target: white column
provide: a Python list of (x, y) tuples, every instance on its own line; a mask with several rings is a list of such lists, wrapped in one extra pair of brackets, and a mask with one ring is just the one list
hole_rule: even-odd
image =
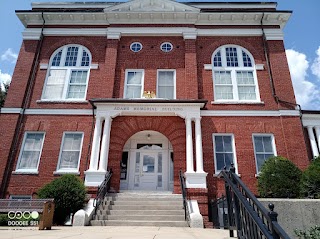
[(309, 137), (312, 150), (313, 157), (318, 157), (319, 155), (319, 153), (316, 142), (313, 130), (313, 127), (311, 126), (309, 126), (307, 127), (308, 131)]
[(201, 117), (197, 118), (195, 118), (195, 128), (196, 146), (196, 172), (199, 173), (203, 173), (203, 156), (202, 141), (201, 124)]
[(110, 142), (110, 135), (112, 119), (110, 116), (106, 116), (105, 120), (103, 133), (101, 146), (101, 150), (99, 166), (99, 171), (103, 171), (106, 172), (108, 163), (108, 158)]
[(186, 158), (187, 173), (194, 173), (193, 158), (193, 148), (192, 133), (192, 129), (191, 118), (186, 117), (185, 121), (186, 125)]
[(101, 134), (102, 120), (100, 116), (96, 116), (96, 121), (95, 125), (94, 134), (92, 145), (92, 149), (91, 154), (89, 171), (96, 171), (97, 169), (98, 163), (98, 159), (100, 147)]
[(315, 126), (316, 137), (318, 144), (318, 148), (320, 151), (320, 126)]

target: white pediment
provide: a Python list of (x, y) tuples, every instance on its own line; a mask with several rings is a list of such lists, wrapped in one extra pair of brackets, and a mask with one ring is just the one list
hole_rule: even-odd
[(142, 12), (140, 13), (147, 12), (185, 12), (196, 13), (200, 12), (200, 9), (186, 5), (186, 4), (179, 3), (175, 1), (167, 0), (132, 0), (125, 3), (119, 4), (115, 6), (105, 8), (104, 11), (107, 12)]

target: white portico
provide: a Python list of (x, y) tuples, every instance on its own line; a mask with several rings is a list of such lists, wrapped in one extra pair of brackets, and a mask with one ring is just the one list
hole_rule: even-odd
[[(203, 168), (202, 136), (201, 131), (201, 123), (200, 110), (206, 104), (206, 100), (169, 100), (147, 99), (130, 100), (126, 99), (94, 99), (89, 102), (96, 108), (95, 115), (96, 119), (92, 145), (90, 164), (89, 168), (85, 173), (85, 186), (99, 186), (103, 180), (108, 167), (109, 150), (110, 142), (110, 133), (113, 119), (119, 116), (161, 116), (180, 117), (184, 119), (186, 127), (186, 170), (185, 174), (186, 178), (186, 183), (188, 188), (206, 188), (206, 178), (207, 174)], [(193, 142), (192, 125), (194, 121), (195, 129), (195, 139)], [(154, 154), (156, 159), (156, 154), (148, 152), (149, 158)], [(196, 163), (194, 166), (194, 151), (195, 149)], [(163, 166), (169, 165), (165, 159)], [(129, 175), (129, 179), (133, 177), (133, 175)], [(192, 143), (195, 142), (195, 147)], [(160, 151), (165, 149), (158, 149)], [(119, 157), (119, 164), (121, 160)], [(163, 155), (167, 155), (165, 152)]]

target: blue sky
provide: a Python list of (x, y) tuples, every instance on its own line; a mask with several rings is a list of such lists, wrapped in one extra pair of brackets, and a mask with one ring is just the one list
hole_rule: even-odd
[[(278, 0), (278, 10), (292, 10), (293, 14), (284, 30), (285, 36), (285, 44), (290, 70), (298, 104), (302, 104), (302, 109), (316, 110), (320, 110), (320, 32), (319, 30), (320, 16), (319, 12), (320, 8), (320, 0), (309, 0), (305, 1), (299, 0)], [(22, 40), (22, 32), (24, 28), (18, 19), (15, 14), (15, 10), (26, 10), (31, 9), (31, 2), (49, 2), (44, 0), (0, 0), (0, 32), (2, 32), (0, 40), (0, 82), (9, 81), (13, 73), (16, 60)], [(70, 0), (60, 0), (56, 2), (70, 2)], [(228, 0), (225, 2), (240, 2), (235, 0)], [(246, 2), (250, 2), (250, 0), (242, 0)]]

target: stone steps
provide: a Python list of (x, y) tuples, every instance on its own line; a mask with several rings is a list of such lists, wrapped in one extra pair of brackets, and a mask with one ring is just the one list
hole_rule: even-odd
[(91, 222), (91, 225), (96, 226), (146, 226), (169, 227), (188, 227), (188, 223), (185, 221), (182, 197), (181, 195), (171, 194), (167, 193), (163, 194), (155, 193), (149, 192), (151, 193), (142, 192), (144, 193), (133, 192), (135, 193), (127, 193), (111, 194), (106, 197), (99, 207), (95, 216)]

